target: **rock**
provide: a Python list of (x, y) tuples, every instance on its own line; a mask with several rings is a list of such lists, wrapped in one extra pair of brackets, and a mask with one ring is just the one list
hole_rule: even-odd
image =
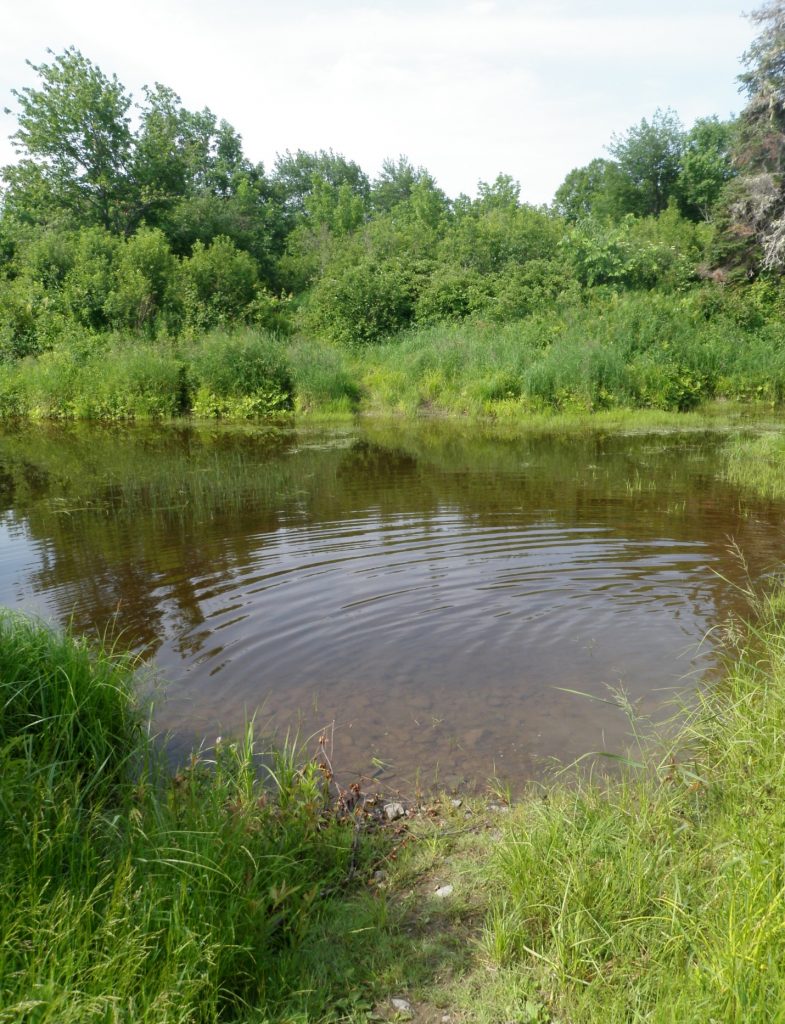
[(381, 884), (387, 880), (387, 871), (381, 870), (376, 870), (373, 874), (373, 881), (377, 884)]
[(392, 802), (384, 805), (384, 812), (385, 818), (389, 821), (395, 821), (405, 816), (405, 809), (402, 803), (396, 802)]
[(489, 803), (488, 806), (488, 810), (497, 813), (501, 813), (503, 814), (510, 813), (510, 809), (509, 805), (496, 803)]
[(456, 798), (451, 801), (452, 807), (458, 810), (462, 806), (463, 802), (461, 798)]
[(443, 1014), (441, 1018), (441, 1024), (451, 1024), (452, 1020), (450, 1014)]
[(454, 891), (454, 886), (451, 884), (446, 884), (436, 889), (435, 892), (436, 897), (441, 898), (445, 898), (451, 896)]
[(393, 1009), (397, 1014), (406, 1016), (410, 1018), (414, 1016), (414, 1011), (410, 1002), (403, 998), (391, 998), (391, 1004)]

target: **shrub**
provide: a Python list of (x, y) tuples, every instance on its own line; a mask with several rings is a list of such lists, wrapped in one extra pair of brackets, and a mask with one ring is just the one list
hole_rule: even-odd
[(196, 415), (209, 417), (234, 416), (258, 416), (291, 409), (293, 402), (293, 383), (283, 347), (277, 339), (270, 335), (249, 329), (236, 334), (214, 333), (189, 349), (191, 387), (195, 393), (192, 410)]
[(410, 324), (413, 318), (418, 287), (417, 269), (402, 259), (395, 257), (383, 261), (369, 260), (337, 270), (322, 277), (312, 290), (305, 316), (306, 325), (337, 343), (362, 345), (378, 342), (384, 337)]

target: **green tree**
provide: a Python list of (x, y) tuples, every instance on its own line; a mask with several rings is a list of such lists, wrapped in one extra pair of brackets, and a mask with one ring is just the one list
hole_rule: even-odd
[(616, 161), (625, 181), (623, 190), (626, 194), (627, 212), (641, 216), (658, 215), (666, 208), (670, 199), (675, 193), (681, 167), (684, 133), (680, 120), (674, 111), (657, 109), (650, 121), (643, 119), (622, 135), (614, 136), (608, 149)]
[(59, 220), (100, 225), (115, 232), (126, 232), (133, 223), (139, 200), (138, 191), (130, 174), (134, 143), (128, 114), (132, 99), (114, 75), (111, 79), (77, 50), (71, 47), (47, 64), (31, 65), (40, 77), (40, 87), (12, 91), (19, 105), (18, 127), (11, 140), (20, 158), (19, 163), (5, 168), (2, 175), (7, 187), (6, 206), (21, 218), (47, 222)]
[(697, 120), (685, 137), (679, 177), (676, 186), (680, 207), (684, 215), (694, 220), (710, 220), (725, 187), (735, 174), (731, 154), (731, 145), (733, 137), (733, 125), (731, 121), (723, 122), (715, 116)]
[(346, 184), (352, 194), (361, 198), (364, 206), (367, 202), (370, 192), (369, 178), (358, 164), (331, 150), (312, 153), (299, 149), (294, 155), (290, 151), (278, 156), (273, 170), (272, 181), (277, 198), (286, 213), (291, 228), (299, 217), (307, 215), (306, 202), (314, 189), (315, 182), (322, 181), (336, 188)]
[(782, 177), (785, 170), (785, 1), (773, 0), (749, 16), (761, 31), (742, 59), (747, 69), (738, 77), (749, 101), (739, 118), (734, 148), (734, 159), (740, 175), (729, 191), (722, 237), (721, 256), (730, 264), (745, 267), (750, 274), (756, 264), (762, 269), (782, 272), (785, 268), (785, 190)]
[(568, 221), (575, 222), (587, 217), (619, 219), (627, 213), (625, 198), (627, 180), (616, 162), (601, 158), (595, 158), (588, 165), (571, 170), (554, 195), (554, 209)]
[(381, 172), (372, 184), (370, 196), (371, 208), (378, 213), (388, 213), (396, 206), (410, 199), (416, 188), (426, 182), (435, 189), (435, 181), (423, 167), (415, 167), (406, 156), (402, 155), (396, 160), (388, 158), (383, 161)]

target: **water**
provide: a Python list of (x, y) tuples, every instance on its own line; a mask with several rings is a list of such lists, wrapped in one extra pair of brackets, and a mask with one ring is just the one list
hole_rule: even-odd
[(713, 666), (714, 626), (743, 611), (744, 570), (729, 548), (732, 541), (744, 551), (752, 578), (778, 569), (783, 552), (783, 506), (744, 497), (719, 479), (719, 434), (526, 438), (484, 428), (433, 424), (323, 429), (21, 429), (0, 434), (0, 604), (32, 610), (91, 634), (120, 636), (120, 643), (152, 657), (168, 682), (156, 723), (173, 734), (177, 752), (237, 730), (256, 708), (263, 724), (308, 735), (329, 725), (334, 763), (345, 775), (366, 771), (399, 782), (471, 782), (495, 773), (515, 784), (540, 772), (549, 758), (571, 759), (591, 750), (624, 750), (628, 724), (615, 708), (568, 691), (606, 698), (622, 687), (641, 712), (658, 716), (676, 692), (693, 689)]

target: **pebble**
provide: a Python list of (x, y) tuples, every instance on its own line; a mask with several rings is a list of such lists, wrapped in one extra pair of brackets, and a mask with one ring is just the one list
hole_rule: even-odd
[(384, 806), (384, 812), (385, 818), (389, 821), (395, 821), (405, 816), (405, 809), (403, 805), (397, 801), (393, 803), (389, 803)]
[(503, 804), (494, 803), (490, 803), (488, 806), (488, 810), (493, 812), (506, 814), (510, 812), (510, 808), (509, 805)]
[(413, 1017), (414, 1015), (414, 1011), (411, 1003), (407, 1000), (403, 998), (391, 998), (391, 1004), (396, 1013)]
[(384, 883), (387, 879), (387, 872), (383, 870), (376, 870), (373, 874), (373, 881), (378, 884)]
[(463, 802), (461, 798), (455, 798), (457, 799), (452, 799), (451, 803), (453, 808), (458, 809), (462, 806)]
[(454, 886), (451, 884), (447, 884), (440, 887), (435, 890), (435, 895), (440, 898), (445, 898), (451, 896), (454, 891)]

